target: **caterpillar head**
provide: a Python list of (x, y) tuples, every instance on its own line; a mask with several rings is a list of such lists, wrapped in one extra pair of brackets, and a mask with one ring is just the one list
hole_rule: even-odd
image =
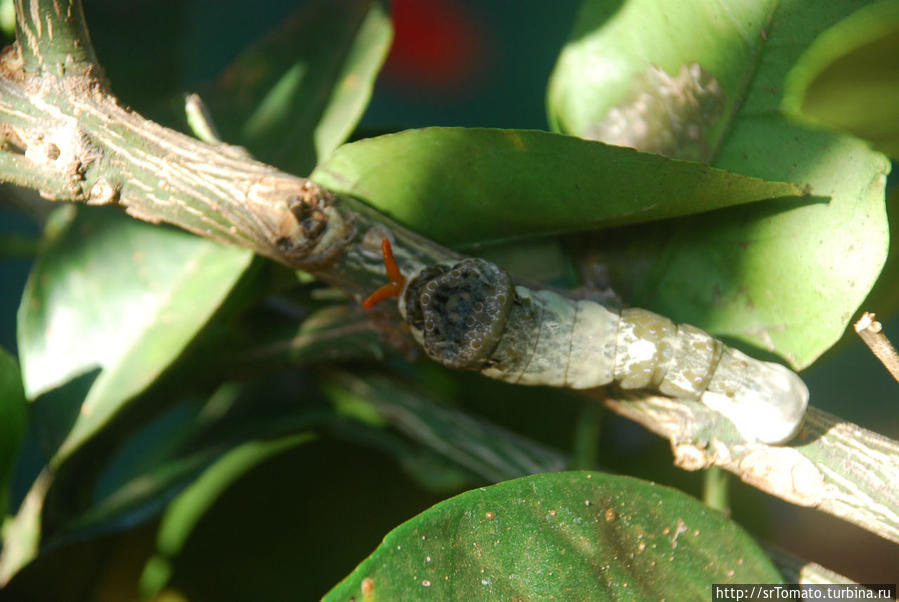
[(505, 327), (512, 302), (515, 296), (514, 286), (508, 273), (490, 262), (475, 258), (468, 258), (451, 265), (440, 264), (428, 266), (411, 279), (400, 299), (400, 310), (415, 336), (432, 359), (454, 369), (480, 369), (494, 350)]
[(392, 296), (399, 296), (399, 310), (418, 342), (422, 345), (429, 357), (453, 369), (480, 369), (496, 346), (506, 324), (511, 305), (515, 297), (514, 285), (508, 273), (490, 262), (481, 259), (467, 258), (453, 264), (436, 264), (425, 267), (407, 280), (400, 274), (388, 242), (385, 238), (383, 245), (386, 266), (391, 282), (377, 291), (362, 304), (368, 308), (383, 299)]

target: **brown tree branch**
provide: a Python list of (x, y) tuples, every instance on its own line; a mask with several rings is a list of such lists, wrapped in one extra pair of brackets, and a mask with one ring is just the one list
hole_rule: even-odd
[(379, 251), (381, 238), (388, 237), (397, 242), (399, 262), (410, 272), (424, 263), (456, 257), (454, 253), (415, 235), (350, 199), (341, 199), (310, 180), (291, 175), (249, 158), (244, 149), (219, 143), (207, 143), (163, 127), (120, 105), (110, 92), (101, 69), (95, 63), (78, 1), (37, 0), (18, 3), (19, 41), (0, 55), (0, 180), (32, 188), (49, 200), (122, 205), (131, 216), (154, 223), (166, 222), (222, 243), (241, 246), (295, 268), (307, 270), (362, 299), (379, 285), (384, 273)]
[(0, 154), (0, 172), (4, 180), (37, 188), (46, 199), (96, 204), (119, 203), (133, 216), (152, 222), (165, 221), (220, 242), (240, 245), (295, 267), (316, 266), (334, 258), (354, 233), (352, 222), (336, 209), (335, 197), (309, 180), (293, 176), (247, 158), (241, 150), (224, 145), (210, 145), (160, 126), (119, 105), (94, 72), (60, 78), (49, 74), (29, 76), (24, 71), (24, 58), (17, 45), (7, 49), (0, 58), (0, 129), (7, 146)]
[(670, 441), (676, 465), (687, 470), (719, 466), (737, 475), (752, 486), (794, 504), (818, 509), (860, 526), (889, 540), (899, 543), (899, 443), (814, 408), (810, 407), (799, 435), (786, 445), (774, 446), (744, 440), (727, 420), (700, 403), (651, 395), (629, 394), (603, 400), (605, 405), (617, 413), (637, 422)]

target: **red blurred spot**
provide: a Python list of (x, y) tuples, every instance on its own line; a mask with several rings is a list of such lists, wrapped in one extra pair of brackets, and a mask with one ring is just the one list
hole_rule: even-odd
[(385, 66), (385, 74), (393, 83), (441, 93), (461, 92), (472, 84), (483, 60), (484, 41), (479, 24), (464, 6), (452, 0), (392, 0), (392, 13), (395, 31), (393, 44)]

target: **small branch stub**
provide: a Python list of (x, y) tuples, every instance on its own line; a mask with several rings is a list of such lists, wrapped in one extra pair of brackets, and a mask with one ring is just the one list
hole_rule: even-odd
[(899, 381), (899, 354), (882, 331), (882, 324), (875, 320), (875, 314), (866, 311), (859, 320), (855, 323), (854, 328), (862, 340), (890, 373), (895, 380)]
[(15, 0), (17, 20), (16, 27), (16, 36), (22, 51), (25, 72), (31, 74), (46, 72), (60, 76), (72, 71), (88, 72), (97, 68), (97, 61), (85, 21), (81, 1), (74, 0)]

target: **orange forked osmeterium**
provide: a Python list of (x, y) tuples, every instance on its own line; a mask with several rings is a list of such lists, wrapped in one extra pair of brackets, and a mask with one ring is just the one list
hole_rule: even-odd
[(392, 297), (400, 297), (407, 279), (401, 273), (398, 265), (394, 257), (390, 241), (386, 238), (382, 240), (382, 248), (385, 266), (390, 282), (382, 286), (369, 296), (362, 304), (364, 308), (370, 309), (382, 300)]

